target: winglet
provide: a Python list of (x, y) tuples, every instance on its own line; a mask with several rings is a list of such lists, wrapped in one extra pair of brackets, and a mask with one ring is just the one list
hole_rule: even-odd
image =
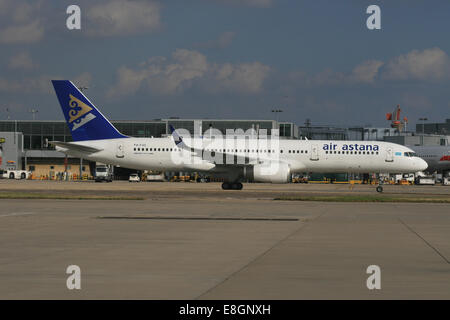
[(171, 125), (169, 125), (169, 128), (175, 143), (177, 147), (183, 148), (185, 145), (183, 141), (181, 136), (176, 132), (175, 128)]

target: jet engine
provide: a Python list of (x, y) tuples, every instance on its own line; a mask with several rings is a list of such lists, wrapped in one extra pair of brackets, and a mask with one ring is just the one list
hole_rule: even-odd
[(244, 177), (250, 181), (260, 182), (279, 183), (285, 183), (289, 181), (291, 171), (289, 165), (284, 163), (276, 162), (267, 163), (257, 164), (252, 166), (248, 166), (244, 167)]

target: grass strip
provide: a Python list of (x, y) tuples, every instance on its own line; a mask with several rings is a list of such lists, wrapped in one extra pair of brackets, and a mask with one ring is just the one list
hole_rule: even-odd
[(378, 196), (378, 195), (371, 196), (369, 195), (345, 195), (341, 196), (283, 196), (275, 198), (273, 200), (294, 201), (312, 201), (335, 202), (392, 202), (415, 203), (450, 203), (450, 197), (446, 198), (431, 198), (409, 197)]
[(46, 199), (69, 200), (144, 200), (144, 197), (130, 196), (108, 196), (86, 195), (51, 194), (35, 193), (28, 193), (18, 192), (14, 193), (8, 192), (6, 193), (0, 193), (0, 199)]

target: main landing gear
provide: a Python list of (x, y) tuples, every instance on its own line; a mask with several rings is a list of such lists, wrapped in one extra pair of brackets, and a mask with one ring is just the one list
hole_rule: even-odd
[(238, 182), (231, 183), (225, 182), (222, 185), (222, 189), (225, 190), (242, 190), (243, 186), (242, 183)]
[(382, 188), (383, 181), (381, 180), (379, 180), (379, 183), (377, 187), (376, 186), (376, 190), (378, 193), (382, 193), (383, 191), (383, 186)]

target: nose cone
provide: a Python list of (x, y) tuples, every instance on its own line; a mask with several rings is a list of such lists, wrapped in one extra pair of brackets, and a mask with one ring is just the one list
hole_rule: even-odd
[(428, 165), (426, 161), (422, 159), (417, 157), (415, 163), (416, 163), (416, 167), (417, 171), (423, 171), (427, 169), (428, 167)]

